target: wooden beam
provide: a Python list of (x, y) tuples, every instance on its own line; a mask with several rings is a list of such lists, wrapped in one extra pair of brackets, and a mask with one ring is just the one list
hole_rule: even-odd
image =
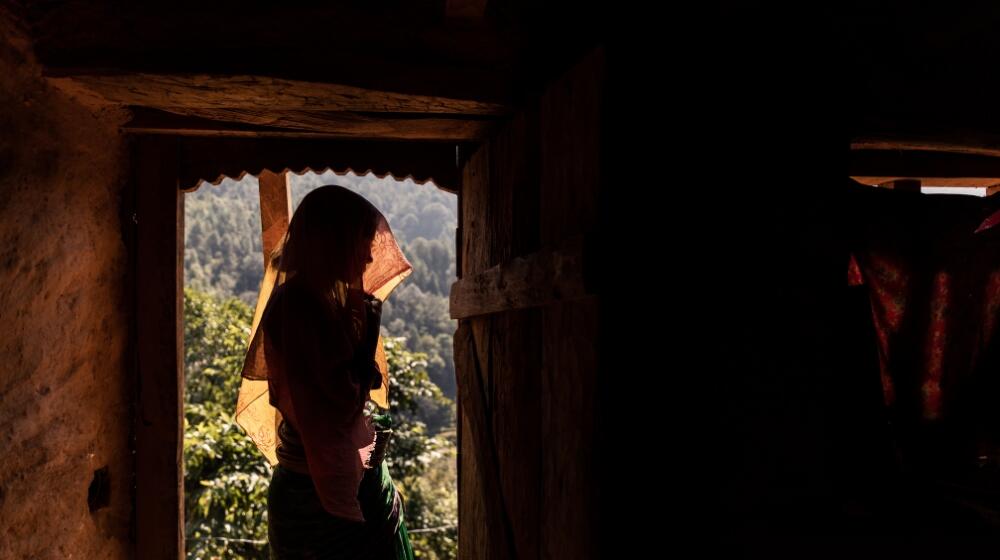
[(145, 3), (96, 2), (67, 2), (31, 7), (29, 14), (36, 55), (48, 76), (88, 75), (100, 71), (118, 74), (177, 75), (248, 75), (334, 83), (372, 90), (429, 96), (455, 96), (459, 99), (502, 102), (511, 98), (511, 77), (522, 38), (517, 32), (484, 19), (446, 19), (443, 2), (413, 2), (387, 8), (355, 2), (326, 2), (289, 8), (283, 5), (218, 2), (188, 5)]
[(449, 141), (474, 141), (484, 139), (496, 125), (492, 118), (479, 118), (475, 116), (403, 115), (364, 113), (287, 110), (283, 111), (243, 109), (204, 109), (170, 108), (165, 111), (132, 106), (133, 117), (123, 128), (131, 134), (161, 134), (179, 136), (240, 137), (343, 138)]
[(262, 234), (262, 244), (265, 270), (268, 266), (269, 257), (278, 246), (288, 229), (292, 210), (290, 189), (287, 172), (276, 173), (266, 170), (258, 175)]
[(1000, 185), (1000, 177), (996, 178), (980, 177), (949, 177), (945, 178), (937, 177), (914, 177), (892, 176), (852, 176), (851, 178), (865, 185), (878, 186), (900, 181), (905, 180), (914, 180), (925, 186), (948, 187), (967, 187), (988, 188), (996, 185)]
[(50, 83), (74, 95), (98, 96), (111, 103), (179, 111), (185, 108), (193, 111), (211, 109), (268, 112), (296, 110), (487, 115), (502, 115), (511, 111), (504, 104), (426, 95), (404, 94), (331, 83), (276, 78), (256, 75), (119, 73), (98, 74), (85, 70), (65, 70), (58, 72), (48, 72)]
[(1000, 157), (1000, 137), (966, 133), (961, 134), (949, 133), (934, 135), (900, 135), (878, 134), (861, 135), (851, 142), (851, 150), (881, 150), (935, 152)]
[(329, 83), (381, 92), (493, 103), (511, 107), (536, 96), (546, 83), (590, 49), (606, 41), (609, 29), (605, 11), (586, 5), (575, 6), (544, 5), (530, 9), (505, 2), (478, 0), (441, 0), (395, 3), (390, 8), (382, 4), (345, 1), (297, 4), (293, 10), (284, 4), (219, 2), (191, 4), (137, 2), (131, 3), (96, 0), (89, 2), (35, 2), (25, 8), (35, 56), (47, 77), (110, 75), (191, 76), (253, 76), (305, 82)]
[(137, 291), (137, 396), (135, 426), (136, 532), (136, 558), (156, 560), (180, 560), (183, 556), (184, 501), (183, 496), (183, 378), (183, 198), (177, 183), (177, 140), (162, 138), (147, 138), (136, 145), (136, 165)]
[(522, 257), (515, 258), (507, 263), (496, 266), (477, 274), (466, 276), (452, 284), (450, 296), (450, 314), (453, 319), (460, 319), (517, 309), (542, 306), (559, 301), (568, 301), (587, 297), (591, 294), (584, 277), (583, 237), (579, 237), (559, 250), (544, 250)]
[[(919, 179), (926, 185), (937, 185), (943, 180), (954, 179), (958, 186), (987, 186), (994, 183), (996, 178), (1000, 178), (1000, 157), (989, 155), (931, 151), (901, 150), (866, 150), (851, 150), (848, 171), (849, 176), (863, 178), (908, 178)], [(986, 185), (982, 184), (983, 180), (987, 181)]]

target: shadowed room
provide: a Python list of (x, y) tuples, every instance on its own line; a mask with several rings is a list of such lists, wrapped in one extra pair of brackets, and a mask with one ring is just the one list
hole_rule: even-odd
[[(271, 301), (292, 301), (314, 265), (322, 305), (294, 307), (302, 318), (334, 301), (339, 312), (359, 311), (350, 361), (329, 359), (353, 374), (366, 415), (356, 414), (348, 462), (299, 462), (298, 481), (332, 518), (331, 492), (359, 488), (351, 477), (385, 476), (388, 535), (412, 542), (417, 558), (660, 558), (678, 533), (702, 547), (774, 548), (789, 537), (888, 537), (913, 549), (918, 540), (995, 535), (1000, 529), (1000, 126), (997, 104), (1000, 10), (992, 6), (812, 5), (795, 8), (732, 3), (697, 15), (680, 5), (654, 18), (611, 5), (479, 0), (263, 5), (0, 1), (0, 320), (0, 558), (171, 558), (262, 557), (274, 543), (264, 501), (300, 430), (304, 457), (317, 457), (311, 427), (279, 409), (284, 362), (274, 333), (292, 320)], [(312, 231), (301, 203), (339, 192), (350, 251), (297, 253), (295, 231)], [(381, 413), (394, 418), (384, 468), (363, 462), (387, 429)], [(386, 261), (396, 268), (372, 285), (370, 271)], [(378, 528), (367, 519), (352, 527), (365, 535)]]

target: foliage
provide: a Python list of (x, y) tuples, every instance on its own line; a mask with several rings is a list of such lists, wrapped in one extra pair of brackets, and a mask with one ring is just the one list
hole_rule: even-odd
[(238, 299), (221, 300), (189, 288), (185, 292), (185, 405), (184, 409), (185, 503), (185, 530), (188, 559), (231, 558), (266, 558), (266, 494), (272, 470), (233, 418), (240, 377), (240, 370), (252, 319), (251, 309)]
[(430, 379), (425, 369), (426, 355), (408, 351), (402, 338), (390, 338), (385, 341), (385, 349), (392, 377), (390, 388), (390, 409), (393, 420), (394, 432), (387, 457), (390, 473), (404, 499), (405, 517), (409, 530), (417, 530), (411, 536), (416, 557), (436, 560), (457, 559), (457, 471), (455, 467), (457, 454), (455, 433), (454, 429), (431, 436), (420, 416), (421, 403), (431, 403), (441, 409), (450, 411), (452, 415), (447, 419), (448, 425), (455, 426), (454, 405)]

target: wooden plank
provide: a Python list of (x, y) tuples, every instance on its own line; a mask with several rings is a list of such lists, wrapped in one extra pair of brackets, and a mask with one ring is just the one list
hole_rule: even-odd
[(177, 145), (175, 139), (151, 138), (140, 141), (136, 147), (137, 287), (136, 293), (138, 372), (135, 432), (136, 444), (136, 558), (177, 560), (183, 557), (184, 502), (183, 497), (183, 326), (183, 198), (177, 183)]
[[(553, 284), (566, 281), (565, 296), (555, 288), (549, 304), (541, 308), (543, 366), (540, 391), (541, 404), (542, 474), (541, 526), (560, 530), (543, 532), (539, 550), (542, 558), (598, 558), (597, 512), (596, 430), (598, 365), (599, 299), (588, 295), (582, 239), (595, 228), (601, 208), (599, 197), (603, 172), (601, 143), (605, 66), (604, 50), (594, 49), (548, 87), (541, 99), (541, 244), (549, 247), (572, 246), (576, 249), (566, 253), (570, 260), (554, 262)], [(609, 374), (628, 377), (628, 371), (614, 371)], [(601, 454), (622, 451), (615, 449), (601, 449)], [(560, 275), (559, 264), (570, 265)]]
[[(462, 485), (464, 493), (459, 493), (459, 525), (466, 527), (459, 543), (459, 557), (492, 560), (503, 558), (495, 551), (495, 539), (490, 539), (488, 535), (497, 533), (496, 527), (491, 531), (491, 511), (486, 505), (487, 497), (500, 486), (488, 484), (480, 466), (483, 442), (477, 439), (481, 427), (473, 428), (474, 420), (467, 411), (471, 405), (462, 404), (461, 414), (465, 434), (460, 452), (462, 459)], [(455, 361), (457, 386), (466, 383), (471, 387), (482, 387), (484, 392), (482, 406), (487, 412), (493, 400), (490, 380), (491, 370), (480, 355), (478, 369), (470, 362), (461, 372), (459, 362)], [(493, 317), (470, 319), (468, 325), (472, 338), (484, 341)], [(462, 392), (470, 389), (466, 387), (457, 391), (458, 402), (462, 402)], [(477, 375), (477, 380), (469, 379), (468, 375)], [(492, 416), (487, 419), (492, 427)], [(475, 406), (479, 401), (472, 401)]]
[[(542, 322), (547, 310), (566, 300), (591, 302), (585, 271), (583, 234), (596, 220), (599, 161), (599, 130), (589, 131), (600, 122), (600, 93), (583, 91), (604, 79), (592, 62), (559, 83), (541, 105), (525, 104), (524, 109), (469, 157), (462, 170), (461, 211), (461, 278), (452, 288), (451, 315), (462, 318), (455, 340), (456, 368), (463, 411), (461, 521), (460, 556), (491, 559), (503, 554), (493, 535), (503, 530), (507, 514), (517, 557), (573, 557), (557, 549), (558, 544), (574, 536), (552, 537), (551, 533), (564, 531), (559, 521), (593, 532), (592, 511), (557, 514), (558, 507), (595, 506), (590, 500), (591, 489), (581, 487), (581, 481), (596, 485), (596, 475), (589, 467), (560, 481), (572, 461), (588, 452), (582, 447), (595, 444), (593, 408), (580, 403), (595, 397), (596, 370), (574, 365), (564, 352), (571, 345), (590, 344), (590, 352), (580, 352), (580, 360), (589, 360), (596, 351), (597, 312), (569, 317), (560, 312), (546, 332)], [(596, 555), (593, 533), (566, 549), (586, 558)], [(551, 452), (542, 452), (568, 426), (570, 437)], [(481, 408), (492, 433), (475, 426), (474, 413)], [(541, 363), (550, 369), (549, 395), (543, 395)], [(500, 493), (489, 487), (493, 468), (498, 469)], [(580, 383), (581, 394), (570, 381), (574, 375), (590, 375)], [(481, 384), (481, 404), (467, 404)], [(550, 351), (541, 345), (554, 337), (560, 346)], [(573, 427), (573, 413), (591, 414)], [(560, 462), (551, 453), (573, 452)], [(564, 377), (557, 371), (565, 360), (569, 367)], [(496, 465), (489, 465), (491, 448), (496, 450)], [(585, 322), (580, 326), (570, 325), (571, 317)], [(547, 456), (549, 461), (547, 478), (542, 471)], [(567, 496), (576, 491), (585, 492), (583, 497)], [(575, 404), (560, 403), (563, 396)], [(473, 352), (477, 359), (461, 355)]]
[(472, 467), (480, 494), (474, 496), (485, 510), (485, 519), (473, 520), (483, 522), (483, 526), (473, 525), (472, 530), (485, 529), (484, 534), (472, 534), (477, 537), (475, 544), (476, 558), (493, 558), (514, 560), (517, 556), (509, 511), (505, 498), (498, 468), (498, 460), (492, 407), (487, 398), (491, 390), (483, 383), (484, 369), (489, 367), (489, 350), (483, 352), (478, 348), (471, 322), (461, 321), (454, 337), (454, 346), (459, 392), (463, 406), (463, 416), (471, 436), (467, 441), (471, 444), (474, 460)]
[(511, 73), (524, 37), (510, 26), (502, 26), (484, 18), (455, 20), (444, 17), (444, 2), (413, 2), (387, 8), (353, 2), (328, 2), (289, 9), (285, 6), (215, 3), (181, 6), (150, 3), (132, 4), (101, 2), (67, 2), (32, 8), (30, 20), (36, 55), (49, 76), (95, 73), (187, 75), (205, 74), (270, 76), (301, 80), (335, 77), (338, 83), (376, 90), (434, 96), (446, 93), (462, 99), (493, 100), (510, 97)]
[(477, 274), (465, 276), (453, 283), (450, 294), (450, 314), (453, 319), (459, 319), (511, 310), (543, 306), (554, 302), (567, 301), (587, 297), (589, 292), (584, 280), (583, 241), (580, 236), (558, 250), (544, 250), (522, 257), (518, 257)]
[[(540, 433), (542, 441), (541, 480), (540, 521), (542, 528), (559, 528), (542, 532), (541, 558), (570, 558), (583, 560), (599, 557), (598, 547), (599, 533), (596, 490), (598, 486), (596, 406), (597, 398), (599, 308), (598, 297), (568, 303), (556, 303), (542, 309), (543, 364), (540, 387), (541, 407)], [(633, 449), (602, 449), (601, 453), (621, 453), (623, 465), (636, 458)], [(618, 380), (630, 374), (626, 371), (608, 372)], [(623, 492), (629, 484), (622, 478)]]
[(262, 234), (262, 245), (265, 270), (268, 265), (269, 257), (279, 245), (288, 229), (292, 209), (290, 187), (287, 173), (275, 173), (265, 170), (258, 176)]
[(123, 129), (132, 134), (163, 134), (189, 136), (319, 138), (361, 138), (448, 141), (471, 141), (485, 138), (495, 126), (494, 120), (469, 116), (452, 118), (435, 115), (401, 115), (365, 113), (290, 110), (173, 108), (163, 111), (141, 107), (132, 107), (133, 116)]
[(460, 218), (463, 230), (462, 240), (463, 244), (462, 251), (463, 275), (472, 275), (488, 269), (495, 264), (490, 252), (491, 238), (495, 233), (489, 227), (491, 212), (491, 190), (489, 186), (490, 153), (488, 141), (473, 152), (462, 169), (462, 214)]
[[(483, 506), (497, 499), (484, 481), (482, 471), (497, 468), (502, 475), (500, 494), (509, 513), (510, 527), (518, 557), (537, 558), (542, 529), (539, 523), (540, 452), (538, 399), (524, 396), (537, 393), (541, 356), (540, 317), (539, 310), (527, 310), (516, 313), (491, 315), (468, 321), (474, 339), (489, 351), (479, 359), (484, 364), (476, 381), (484, 386), (488, 420), (493, 429), (492, 445), (497, 449), (496, 466), (482, 465), (483, 455), (473, 455), (485, 435), (477, 434), (468, 421), (468, 408), (463, 404), (463, 438), (462, 491), (460, 495), (460, 518), (464, 531), (460, 537), (459, 549), (461, 557), (486, 558), (504, 557), (494, 540), (486, 541), (476, 534), (496, 532), (497, 512)], [(528, 102), (525, 108), (468, 158), (463, 168), (461, 201), (461, 278), (471, 280), (452, 289), (454, 301), (490, 302), (491, 295), (472, 289), (476, 282), (496, 287), (496, 273), (515, 256), (539, 249), (539, 151), (537, 103)], [(458, 379), (459, 384), (468, 384), (473, 380), (466, 375)], [(460, 394), (461, 403), (469, 400)]]
[[(465, 530), (466, 526), (472, 526), (471, 518), (465, 516), (465, 512), (473, 500), (466, 499), (469, 489), (463, 480), (469, 475), (469, 464), (466, 458), (466, 449), (472, 449), (471, 442), (466, 440), (464, 435), (467, 429), (465, 426), (468, 421), (463, 412), (463, 406), (461, 396), (456, 389), (455, 402), (456, 426), (456, 475), (457, 479), (456, 484), (458, 505), (457, 514), (459, 521), (456, 535), (459, 558), (469, 558), (471, 551), (463, 552), (464, 547), (472, 543), (472, 537), (477, 533)], [(456, 274), (458, 278), (463, 277), (463, 197), (460, 189), (457, 195), (457, 210), (458, 222), (456, 230)], [(457, 148), (456, 159), (461, 157), (461, 148)], [(474, 460), (473, 454), (469, 452), (469, 459)], [(456, 373), (456, 388), (459, 381)], [(454, 350), (452, 357), (454, 359)]]
[[(537, 204), (538, 181), (537, 170), (537, 153), (532, 153), (532, 149), (537, 147), (537, 119), (520, 114), (471, 154), (462, 169), (463, 274), (475, 274), (505, 261), (522, 252), (528, 252), (538, 247)], [(524, 212), (523, 220), (516, 212)], [(515, 202), (519, 203), (515, 213)]]
[(494, 350), (491, 354), (492, 416), (498, 466), (505, 503), (508, 507), (511, 526), (519, 560), (538, 560), (540, 541), (547, 528), (557, 525), (543, 525), (540, 520), (541, 505), (552, 491), (542, 482), (542, 448), (559, 443), (546, 437), (542, 429), (542, 369), (543, 355), (542, 310), (537, 308), (499, 314), (490, 317), (489, 344)]
[[(540, 498), (544, 493), (541, 474), (540, 399), (525, 395), (539, 395), (542, 356), (541, 310), (528, 310), (466, 321), (474, 346), (468, 351), (475, 354), (479, 368), (468, 362), (461, 362), (459, 401), (463, 403), (470, 399), (468, 391), (482, 391), (481, 403), (471, 400), (482, 411), (484, 427), (475, 425), (477, 412), (462, 404), (463, 429), (471, 436), (463, 437), (462, 487), (460, 513), (465, 534), (460, 541), (460, 556), (479, 558), (510, 558), (502, 542), (498, 543), (495, 534), (510, 534), (517, 558), (537, 558), (543, 527), (539, 524)], [(460, 333), (456, 338), (456, 349), (463, 339)], [(456, 350), (456, 359), (462, 359)]]
[(975, 186), (979, 179), (994, 181), (1000, 177), (1000, 158), (992, 155), (906, 150), (850, 150), (848, 175), (852, 177), (919, 178), (926, 185), (937, 185), (941, 179), (960, 179), (959, 184), (968, 182), (966, 186)]
[(478, 18), (487, 6), (483, 0), (443, 1), (396, 3), (388, 10), (384, 5), (340, 1), (301, 5), (292, 10), (280, 4), (208, 3), (184, 5), (152, 3), (124, 3), (99, 0), (92, 2), (33, 3), (27, 10), (35, 54), (46, 76), (61, 77), (105, 75), (224, 76), (258, 76), (293, 80), (327, 82), (377, 91), (497, 103), (512, 106), (536, 94), (552, 76), (593, 46), (606, 42), (609, 28), (605, 11), (592, 7), (527, 9), (493, 2), (490, 13)]
[[(519, 559), (530, 560), (539, 559), (539, 544), (546, 529), (540, 523), (540, 505), (546, 489), (541, 485), (541, 415), (540, 404), (542, 353), (542, 317), (540, 309), (521, 309), (478, 319), (472, 323), (489, 325), (483, 336), (488, 337), (491, 411), (502, 491), (509, 513), (515, 546)], [(540, 250), (540, 151), (538, 100), (533, 96), (521, 105), (521, 110), (491, 141), (489, 184), (492, 207), (504, 210), (496, 219), (504, 223), (492, 226), (490, 244), (495, 265), (509, 272), (511, 265), (523, 264), (516, 256), (533, 253)], [(468, 278), (472, 284), (478, 283), (486, 272)], [(520, 295), (540, 295), (537, 290), (520, 290)], [(543, 279), (535, 278), (533, 287), (545, 284)], [(504, 289), (502, 280), (492, 286)], [(517, 284), (516, 275), (506, 277)], [(554, 260), (543, 259), (551, 268)], [(532, 298), (515, 298), (522, 303)], [(486, 301), (499, 301), (487, 296)]]
[(340, 134), (321, 132), (296, 131), (277, 129), (255, 129), (251, 127), (226, 127), (222, 125), (203, 126), (195, 124), (185, 123), (185, 124), (162, 126), (147, 126), (143, 125), (123, 127), (124, 132), (134, 135), (152, 135), (178, 137), (244, 138), (278, 138), (301, 139), (316, 139), (342, 138), (346, 136)]
[(541, 206), (542, 224), (541, 243), (550, 246), (560, 243), (564, 238), (585, 232), (596, 224), (599, 206), (598, 196), (601, 174), (600, 161), (601, 104), (605, 64), (604, 52), (596, 48), (547, 89), (541, 100), (541, 173), (542, 193)]
[(456, 227), (455, 240), (456, 270), (456, 275), (458, 279), (464, 277), (463, 267), (464, 237), (462, 220), (463, 214), (463, 201), (460, 189), (456, 196), (457, 198), (457, 209), (458, 223)]
[[(462, 421), (462, 431), (466, 434), (459, 450), (461, 470), (459, 482), (459, 509), (458, 513), (459, 529), (458, 558), (473, 558), (485, 560), (495, 560), (499, 557), (490, 550), (491, 542), (488, 538), (488, 513), (486, 503), (482, 498), (484, 491), (477, 465), (476, 452), (476, 445), (472, 440), (470, 420), (465, 411), (465, 404), (458, 414)], [(458, 401), (462, 400), (459, 394)]]
[(874, 176), (852, 176), (851, 178), (863, 184), (874, 186), (883, 185), (904, 180), (914, 180), (925, 186), (950, 187), (966, 187), (987, 188), (1000, 184), (1000, 178), (963, 177), (947, 178), (923, 177), (885, 176), (880, 177)]
[(540, 204), (541, 200), (539, 108), (537, 100), (531, 100), (493, 139), (490, 145), (491, 153), (490, 190), (504, 199), (503, 207), (508, 204), (505, 200), (509, 197), (510, 216), (509, 255), (524, 255), (540, 249)]
[(967, 132), (960, 134), (939, 134), (935, 135), (919, 134), (904, 135), (898, 134), (874, 134), (860, 135), (853, 140), (850, 145), (851, 150), (873, 150), (938, 152), (973, 155), (981, 155), (995, 157), (1000, 157), (1000, 137)]
[(301, 110), (485, 115), (501, 115), (510, 111), (502, 104), (449, 98), (441, 96), (427, 96), (389, 92), (337, 84), (275, 78), (265, 76), (208, 74), (182, 75), (138, 73), (134, 74), (81, 74), (49, 76), (49, 81), (58, 88), (73, 92), (91, 92), (112, 103), (165, 109), (275, 111)]
[[(472, 376), (476, 376), (476, 386), (489, 386), (489, 380), (477, 376), (488, 374), (487, 368), (476, 368), (471, 357), (474, 326), (483, 335), (487, 321), (477, 318), (464, 327), (461, 321), (458, 329), (468, 329), (468, 337), (457, 334), (454, 339), (457, 395), (462, 408), (459, 414), (462, 420), (462, 439), (460, 453), (461, 477), (459, 499), (459, 523), (462, 528), (459, 538), (459, 557), (492, 560), (503, 557), (495, 553), (496, 523), (497, 516), (489, 507), (495, 508), (486, 497), (497, 491), (495, 482), (492, 489), (482, 471), (490, 466), (480, 464), (484, 461), (483, 442), (493, 442), (484, 438), (481, 418), (472, 416), (485, 414), (485, 396), (472, 402), (463, 394), (471, 391)], [(461, 244), (460, 248), (461, 276), (466, 277), (487, 269), (491, 266), (490, 241), (495, 233), (489, 226), (491, 206), (490, 191), (490, 142), (488, 141), (469, 153), (463, 165), (460, 198)]]

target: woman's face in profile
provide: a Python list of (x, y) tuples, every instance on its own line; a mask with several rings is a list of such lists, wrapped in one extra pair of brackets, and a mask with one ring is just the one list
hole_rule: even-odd
[(366, 242), (362, 244), (362, 247), (360, 252), (359, 261), (361, 265), (362, 274), (369, 264), (373, 262), (372, 249), (372, 245), (373, 239), (369, 237)]
[(368, 265), (373, 262), (372, 247), (373, 237), (366, 240), (359, 245), (352, 270), (352, 277), (351, 284), (356, 287), (361, 288), (362, 284), (361, 281), (364, 272)]

